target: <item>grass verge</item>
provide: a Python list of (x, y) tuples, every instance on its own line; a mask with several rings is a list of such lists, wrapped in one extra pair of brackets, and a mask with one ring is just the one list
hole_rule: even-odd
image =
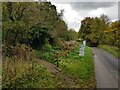
[(106, 45), (101, 45), (97, 46), (109, 52), (116, 57), (120, 59), (120, 48), (114, 46)]
[(72, 51), (70, 52), (69, 53), (67, 58), (62, 58), (60, 62), (60, 66), (61, 68), (67, 76), (71, 77), (76, 83), (77, 86), (78, 84), (80, 88), (96, 88), (96, 83), (94, 73), (94, 65), (93, 61), (92, 52), (91, 48), (87, 46), (85, 48), (85, 56), (79, 56), (79, 44), (78, 47)]

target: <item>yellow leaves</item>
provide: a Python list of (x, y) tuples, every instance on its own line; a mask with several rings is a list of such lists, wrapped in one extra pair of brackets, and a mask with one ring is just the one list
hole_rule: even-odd
[(114, 22), (112, 22), (111, 26), (109, 26), (107, 30), (103, 31), (106, 33), (117, 31), (120, 30), (118, 28), (120, 24), (120, 22), (118, 21)]

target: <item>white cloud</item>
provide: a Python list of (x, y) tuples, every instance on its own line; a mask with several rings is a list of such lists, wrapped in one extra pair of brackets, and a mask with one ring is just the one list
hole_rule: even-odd
[(118, 19), (118, 3), (117, 3), (112, 7), (106, 8), (104, 9), (104, 13), (109, 16), (110, 19), (113, 20)]
[(111, 20), (111, 22), (114, 22), (118, 20), (119, 19), (113, 19), (115, 20)]
[(90, 11), (88, 14), (89, 17), (89, 15), (93, 17), (99, 16), (98, 17), (102, 14), (104, 14), (108, 16), (111, 20), (112, 21), (113, 19), (113, 21), (118, 19), (118, 3), (117, 3), (115, 4), (113, 5), (115, 6), (104, 8), (98, 8), (95, 10)]
[(94, 17), (99, 16), (104, 13), (104, 12), (103, 8), (98, 8), (95, 10), (93, 10), (88, 13), (89, 15)]
[(85, 17), (98, 17), (102, 14), (104, 14), (108, 16), (111, 20), (112, 21), (114, 21), (118, 19), (118, 3), (117, 3), (110, 7), (104, 7), (93, 9), (91, 10), (82, 8), (76, 9), (72, 7), (72, 4), (66, 3), (51, 3), (54, 4), (57, 8), (57, 10), (59, 13), (61, 9), (64, 9), (64, 14), (63, 18), (68, 25), (69, 28), (73, 28), (77, 31), (79, 31), (81, 22)]
[(80, 16), (79, 12), (78, 12), (72, 8), (70, 4), (62, 4), (53, 3), (57, 8), (57, 10), (59, 13), (61, 9), (64, 9), (64, 14), (63, 18), (66, 22), (68, 24), (68, 28), (73, 28), (77, 31), (79, 31), (80, 26), (80, 22), (83, 18)]

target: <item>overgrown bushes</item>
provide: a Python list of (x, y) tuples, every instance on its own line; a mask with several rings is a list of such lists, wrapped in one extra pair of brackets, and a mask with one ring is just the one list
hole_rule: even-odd
[(4, 44), (3, 47), (3, 55), (8, 57), (12, 57), (23, 58), (25, 60), (30, 60), (34, 55), (35, 57), (34, 52), (34, 50), (29, 46), (24, 44), (20, 44), (18, 43), (14, 46), (9, 46), (8, 44), (8, 46)]
[(8, 56), (10, 57), (4, 55), (3, 58), (3, 71), (2, 69), (3, 73), (2, 73), (3, 75), (2, 80), (2, 84), (3, 88), (26, 88), (43, 87), (53, 87), (49, 85), (53, 84), (52, 83), (52, 74), (51, 76), (50, 72), (46, 71), (46, 69), (44, 67), (37, 63), (34, 50), (31, 50), (33, 49), (29, 47), (24, 44), (18, 44), (13, 48), (11, 49), (11, 53), (9, 53), (13, 56)]
[(52, 82), (52, 74), (51, 76), (50, 72), (46, 71), (46, 70), (43, 66), (38, 64), (36, 61), (37, 60), (26, 61), (23, 59), (12, 58), (4, 57), (3, 60), (3, 70), (2, 85), (3, 88), (38, 88), (42, 87), (40, 88), (47, 87), (53, 87), (51, 86)]
[[(12, 47), (8, 49), (10, 50), (8, 54), (8, 51), (4, 49), (6, 51), (2, 54), (4, 54), (3, 57), (3, 80), (2, 78), (3, 82), (3, 88), (10, 87), (19, 87), (19, 86), (22, 81), (23, 84), (25, 81), (24, 82), (25, 78), (23, 78), (27, 76), (34, 67), (32, 62), (30, 61), (34, 60), (35, 56), (34, 58), (34, 53), (31, 48), (27, 46), (24, 44), (18, 44), (14, 47), (10, 46)], [(22, 86), (20, 86), (20, 87), (24, 87)], [(4, 47), (6, 47), (5, 45)], [(19, 83), (18, 81), (19, 79)], [(6, 55), (7, 54), (9, 55)]]

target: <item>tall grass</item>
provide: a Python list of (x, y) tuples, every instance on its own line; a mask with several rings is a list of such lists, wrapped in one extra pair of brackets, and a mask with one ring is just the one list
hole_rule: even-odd
[(3, 68), (2, 87), (5, 88), (36, 88), (43, 87), (41, 88), (48, 87), (52, 87), (52, 74), (45, 69), (42, 65), (38, 64), (35, 60), (30, 61), (26, 61), (21, 59), (14, 60), (16, 59), (4, 57), (3, 62)]
[(54, 87), (52, 84), (53, 84), (53, 75), (49, 72), (41, 65), (37, 63), (37, 61), (34, 56), (34, 52), (33, 50), (29, 50), (30, 48), (25, 45), (21, 45), (19, 44), (12, 50), (10, 50), (14, 52), (10, 54), (13, 56), (8, 56), (10, 57), (4, 55), (3, 57), (2, 64), (3, 62), (2, 79), (2, 87), (5, 88), (35, 88)]
[[(37, 59), (39, 57), (35, 57), (38, 56), (33, 54), (37, 54), (32, 50), (29, 50), (29, 47), (25, 46), (27, 45), (22, 45), (18, 44), (13, 50), (10, 50), (14, 52), (12, 53), (10, 53), (10, 56), (4, 56), (9, 54), (5, 54), (3, 56), (3, 61), (2, 84), (2, 88), (50, 88), (61, 87), (65, 86), (66, 87), (65, 83), (64, 83), (64, 79), (61, 77), (55, 75), (48, 71), (44, 66), (39, 63)], [(48, 59), (49, 59), (49, 57), (53, 58), (52, 56), (46, 57), (48, 56), (44, 56)], [(63, 83), (61, 83), (62, 81)]]

